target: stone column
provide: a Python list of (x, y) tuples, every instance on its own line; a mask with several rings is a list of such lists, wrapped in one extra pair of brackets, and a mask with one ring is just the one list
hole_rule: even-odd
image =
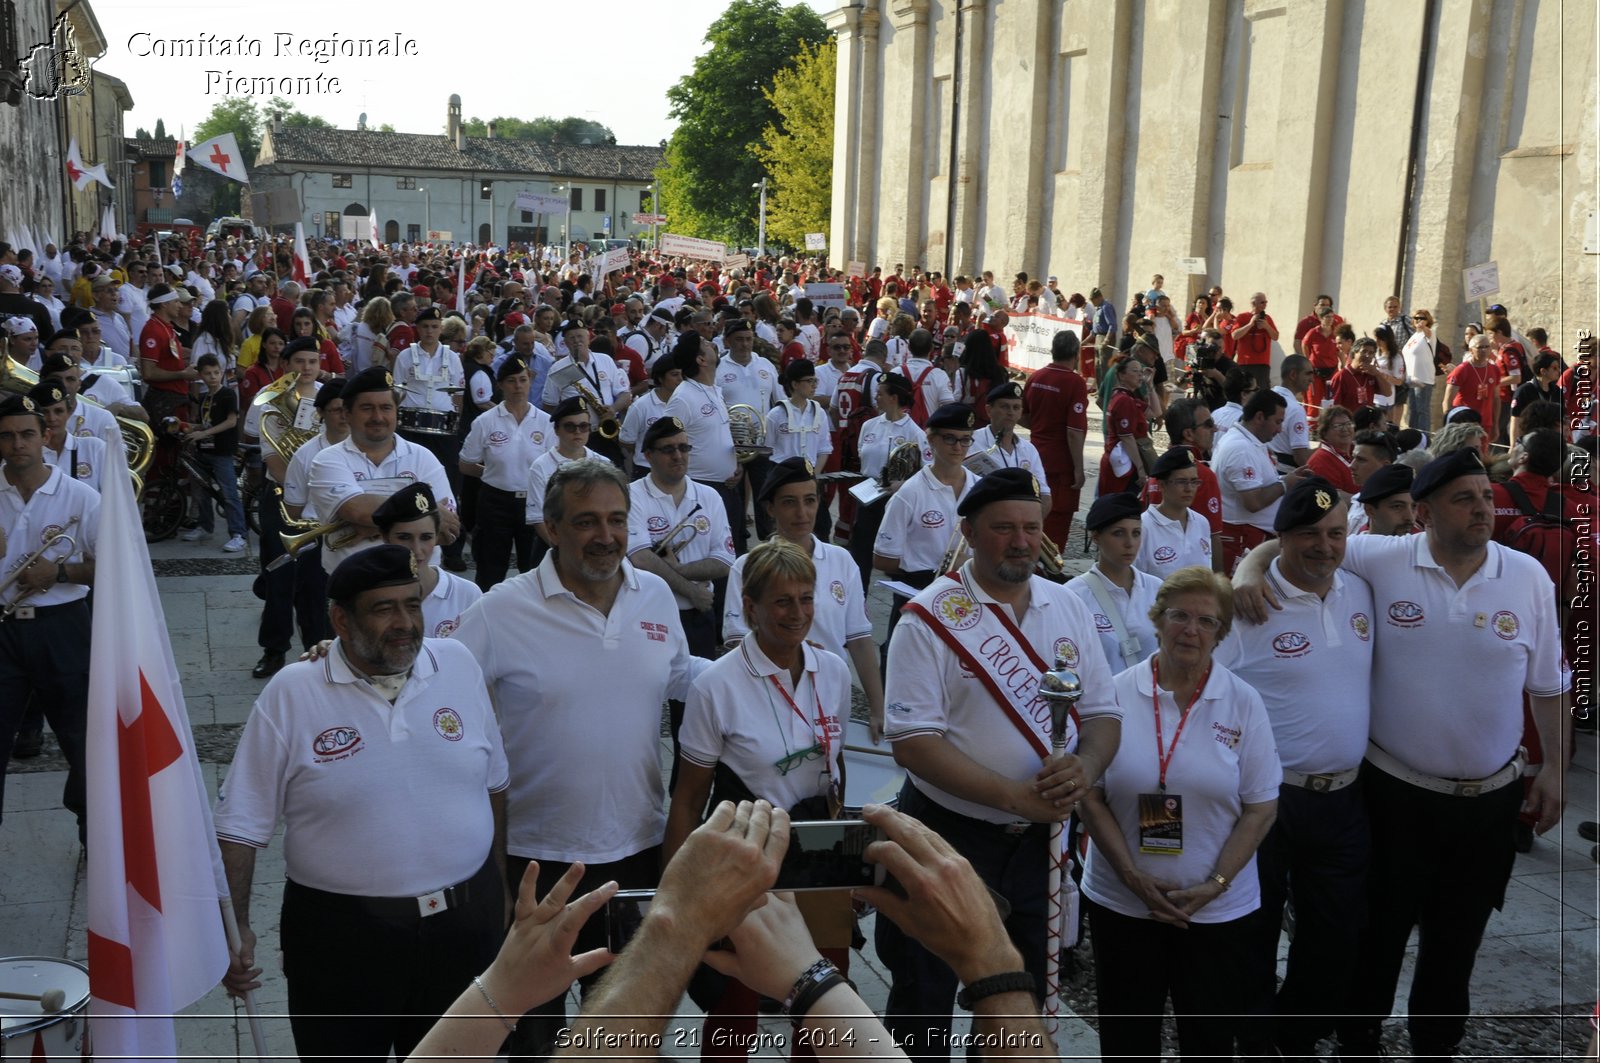
[(953, 276), (962, 273), (972, 274), (979, 268), (976, 243), (978, 225), (985, 198), (993, 184), (984, 182), (986, 166), (980, 152), (984, 126), (997, 118), (991, 112), (992, 102), (984, 97), (982, 56), (985, 45), (988, 0), (959, 0), (956, 17), (960, 22), (961, 47), (955, 59), (952, 95), (958, 114), (952, 134), (956, 139), (955, 172), (950, 175), (950, 194), (954, 202), (953, 219), (947, 234), (951, 275), (947, 282), (953, 283)]
[(886, 214), (888, 221), (882, 253), (886, 265), (902, 261), (908, 266), (920, 260), (924, 237), (922, 229), (923, 202), (926, 195), (924, 118), (927, 105), (929, 0), (891, 0), (890, 13), (895, 31), (889, 73), (892, 83), (886, 94), (894, 108), (893, 121), (885, 121), (886, 138), (890, 130), (904, 152), (904, 165), (887, 177), (884, 185)]
[(855, 243), (855, 206), (858, 196), (856, 151), (859, 140), (858, 111), (860, 104), (860, 84), (857, 77), (860, 47), (858, 32), (860, 7), (843, 6), (825, 15), (825, 23), (835, 35), (837, 44), (833, 157), (829, 244), (829, 259), (832, 266), (843, 269)]
[(880, 31), (882, 16), (876, 5), (879, 0), (867, 0), (871, 6), (860, 9), (858, 50), (861, 57), (858, 85), (857, 126), (857, 143), (849, 149), (856, 161), (852, 187), (854, 223), (850, 245), (850, 258), (863, 262), (870, 275), (877, 246), (877, 202), (880, 194), (879, 149), (882, 103), (879, 92), (881, 48)]

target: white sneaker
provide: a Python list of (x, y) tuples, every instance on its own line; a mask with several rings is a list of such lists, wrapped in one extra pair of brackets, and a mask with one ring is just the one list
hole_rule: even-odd
[(233, 536), (222, 547), (222, 551), (231, 553), (240, 552), (246, 549), (247, 545), (247, 541), (244, 537), (238, 536)]
[(179, 537), (181, 542), (197, 542), (209, 539), (213, 532), (197, 527), (195, 527), (184, 532)]

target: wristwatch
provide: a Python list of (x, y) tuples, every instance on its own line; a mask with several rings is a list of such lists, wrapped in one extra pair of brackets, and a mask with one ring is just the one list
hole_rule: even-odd
[(59, 561), (56, 579), (56, 583), (68, 583), (70, 582), (65, 561)]

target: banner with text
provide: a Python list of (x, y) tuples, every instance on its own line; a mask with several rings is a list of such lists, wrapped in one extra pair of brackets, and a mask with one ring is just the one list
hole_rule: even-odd
[(632, 218), (633, 224), (646, 225), (654, 225), (665, 224), (667, 219), (665, 215), (646, 213), (633, 213)]
[(662, 254), (720, 261), (726, 257), (727, 253), (726, 245), (716, 241), (689, 237), (673, 234), (662, 234), (659, 243), (659, 249)]
[(845, 286), (840, 284), (820, 284), (814, 283), (805, 285), (805, 293), (812, 301), (815, 308), (819, 313), (830, 307), (842, 310), (846, 305), (846, 293)]
[(820, 233), (809, 233), (804, 236), (806, 250), (815, 251), (826, 250), (827, 242), (826, 234)]
[(750, 257), (742, 253), (729, 256), (723, 260), (721, 264), (723, 268), (729, 270), (737, 268), (743, 268), (749, 265)]
[(1082, 342), (1087, 322), (1083, 319), (1073, 319), (1044, 313), (1015, 313), (1009, 315), (1009, 322), (1005, 328), (1009, 363), (1012, 368), (1032, 371), (1051, 364), (1051, 346), (1055, 335), (1062, 331), (1072, 331)]
[(598, 267), (601, 274), (623, 270), (628, 267), (630, 260), (628, 248), (618, 248), (596, 256), (589, 263), (591, 269)]
[(515, 196), (515, 208), (520, 211), (527, 211), (539, 214), (548, 214), (563, 213), (569, 208), (569, 201), (563, 196), (521, 192)]
[(866, 274), (866, 267), (863, 261), (853, 261), (848, 262), (846, 272), (848, 276), (857, 277), (864, 277)]

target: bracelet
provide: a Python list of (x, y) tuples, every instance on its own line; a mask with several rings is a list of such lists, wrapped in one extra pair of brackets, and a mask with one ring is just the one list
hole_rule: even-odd
[(517, 1027), (517, 1023), (509, 1019), (490, 995), (478, 975), (474, 975), (471, 980), (493, 1012), (501, 1021), (508, 1033), (514, 1033)]
[(816, 961), (799, 976), (780, 1009), (797, 1026), (801, 1023), (812, 1006), (827, 992), (840, 983), (853, 985), (830, 960), (823, 958)]
[(957, 994), (956, 1002), (962, 1008), (970, 1011), (976, 1003), (989, 997), (1005, 993), (1018, 992), (1035, 993), (1037, 986), (1033, 975), (1025, 971), (1016, 971), (997, 974), (978, 979), (965, 987)]

